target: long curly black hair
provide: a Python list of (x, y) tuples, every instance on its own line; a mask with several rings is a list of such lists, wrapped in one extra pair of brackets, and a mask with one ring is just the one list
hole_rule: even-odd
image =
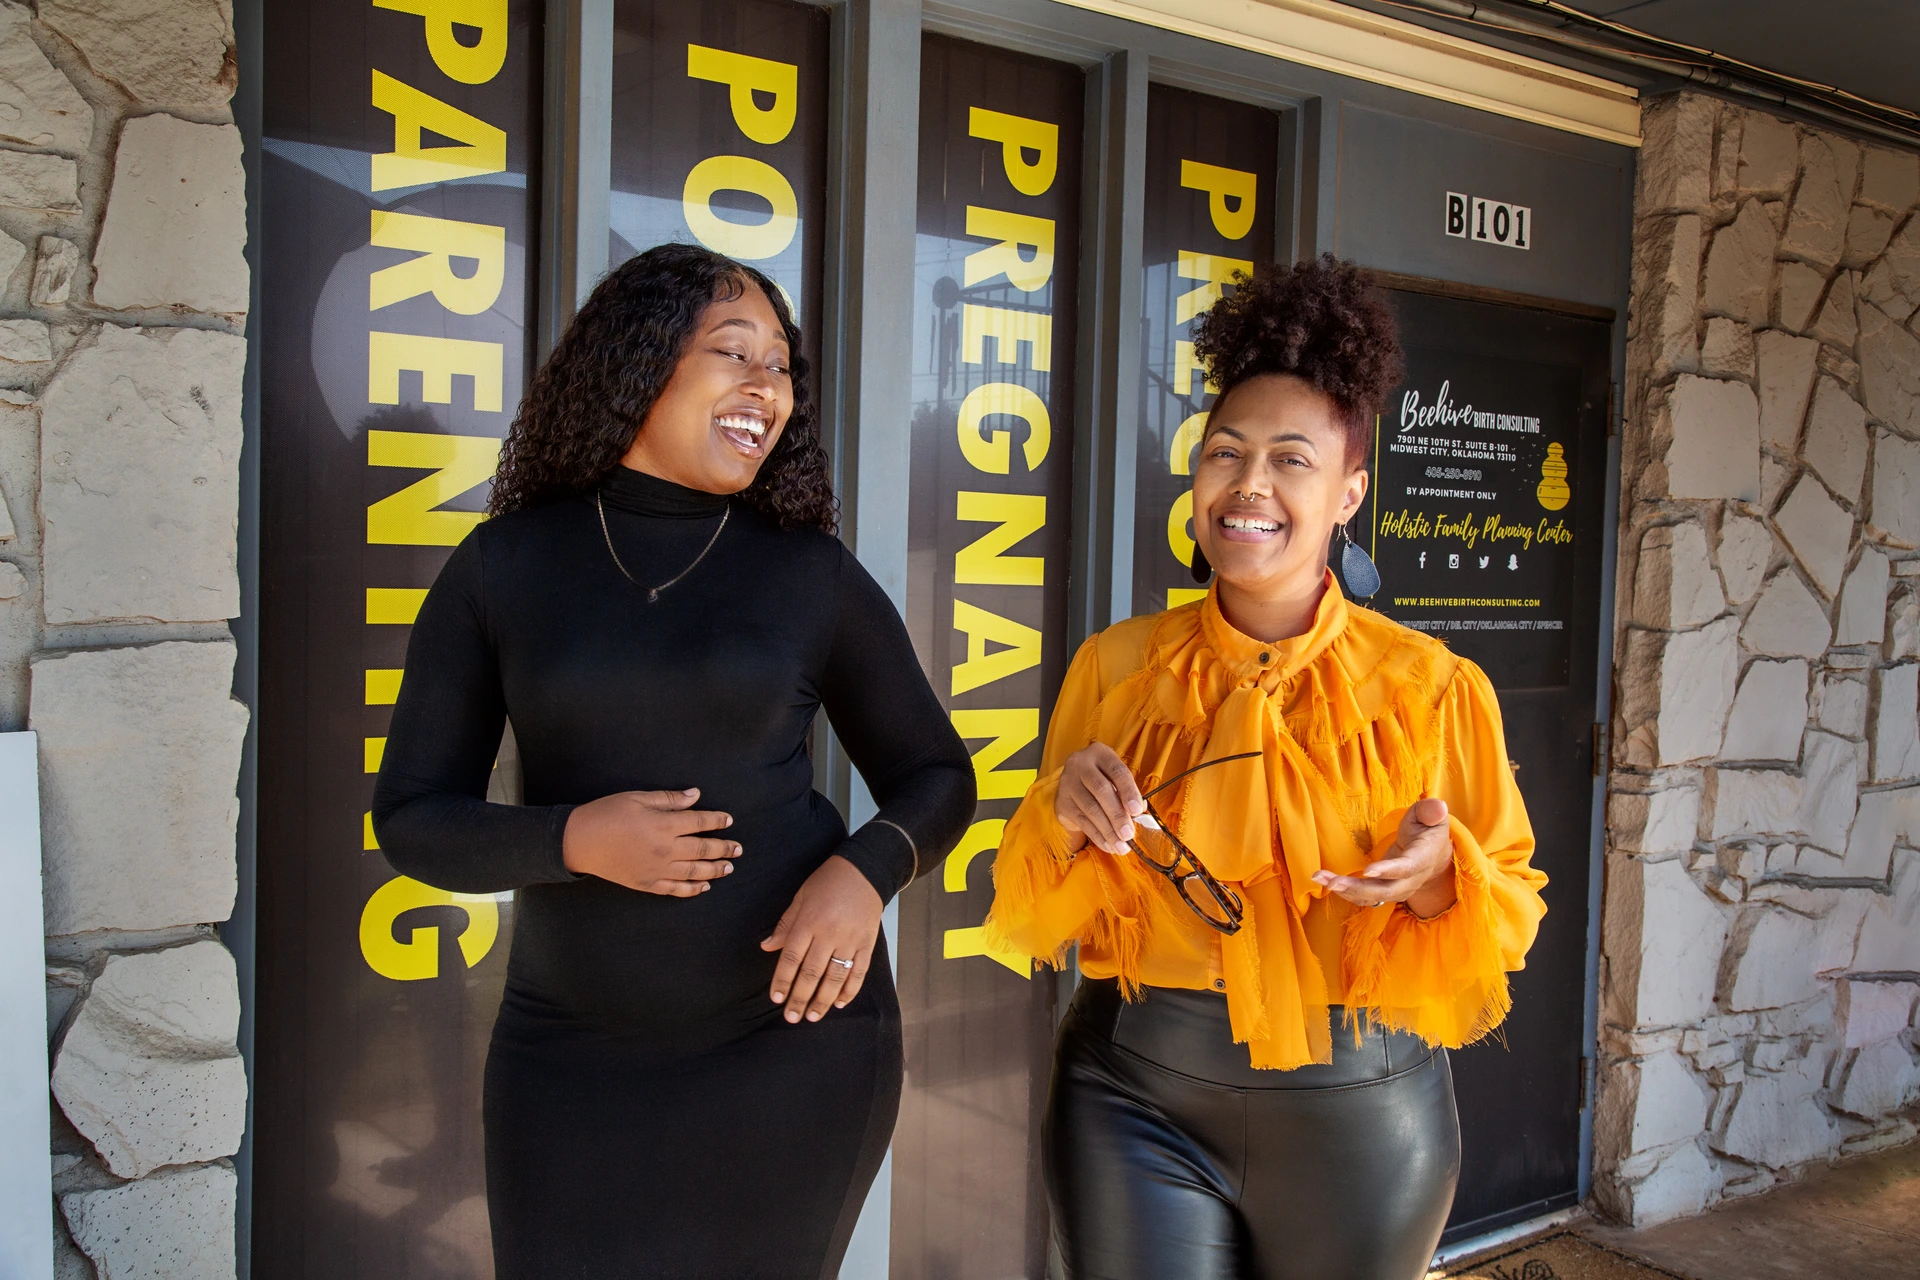
[(1372, 436), (1373, 419), (1405, 372), (1396, 321), (1385, 296), (1362, 268), (1329, 255), (1237, 279), (1235, 291), (1210, 308), (1193, 328), (1194, 349), (1220, 391), (1216, 407), (1240, 384), (1267, 373), (1297, 376), (1333, 400), (1345, 428), (1346, 465), (1352, 470), (1365, 462)]
[(809, 364), (801, 355), (801, 333), (780, 290), (763, 273), (702, 247), (675, 243), (656, 246), (619, 265), (592, 291), (533, 380), (506, 437), (488, 506), (492, 514), (504, 514), (595, 489), (619, 464), (672, 374), (703, 310), (713, 302), (737, 299), (748, 287), (762, 290), (783, 327), (791, 353), (792, 411), (780, 438), (741, 499), (783, 527), (838, 531), (838, 510), (808, 382)]

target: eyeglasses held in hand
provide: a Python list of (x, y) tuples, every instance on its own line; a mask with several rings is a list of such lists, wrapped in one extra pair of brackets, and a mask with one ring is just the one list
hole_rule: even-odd
[(1229, 937), (1241, 930), (1244, 911), (1240, 896), (1213, 876), (1194, 853), (1172, 831), (1150, 801), (1153, 796), (1194, 773), (1219, 764), (1261, 757), (1261, 752), (1247, 752), (1220, 757), (1176, 774), (1142, 795), (1148, 812), (1134, 819), (1135, 834), (1129, 843), (1135, 852), (1170, 881), (1188, 907), (1211, 927)]

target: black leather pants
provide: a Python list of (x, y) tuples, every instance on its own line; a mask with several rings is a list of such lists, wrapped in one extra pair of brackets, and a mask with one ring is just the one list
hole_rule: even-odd
[(1460, 1139), (1448, 1060), (1415, 1037), (1374, 1031), (1356, 1049), (1341, 1010), (1333, 1010), (1333, 1062), (1284, 1072), (1255, 1070), (1244, 1046), (1232, 1043), (1225, 998), (1206, 992), (1151, 988), (1143, 1003), (1126, 1004), (1112, 980), (1083, 980), (1060, 1030), (1042, 1141), (1056, 1240), (1069, 1280), (1417, 1280), (1425, 1275), (1450, 1209), (1459, 1169)]

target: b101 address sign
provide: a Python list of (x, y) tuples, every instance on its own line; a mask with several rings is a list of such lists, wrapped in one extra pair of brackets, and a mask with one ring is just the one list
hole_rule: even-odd
[(1529, 207), (1449, 191), (1446, 195), (1444, 229), (1448, 236), (1526, 250), (1531, 247), (1532, 211)]

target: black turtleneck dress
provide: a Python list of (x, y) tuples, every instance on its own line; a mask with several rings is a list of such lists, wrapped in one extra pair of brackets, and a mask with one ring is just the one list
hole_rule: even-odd
[[(620, 468), (601, 490), (610, 540), (639, 587), (619, 573), (589, 494), (488, 520), (455, 550), (425, 601), (413, 632), (373, 804), (375, 830), (386, 857), (400, 873), (455, 892), (517, 891), (509, 971), (487, 1061), (484, 1108), (489, 1209), (499, 1279), (833, 1277), (895, 1124), (902, 1074), (900, 1019), (883, 937), (858, 998), (814, 1023), (787, 1024), (768, 994), (777, 956), (759, 949), (806, 878), (834, 853), (849, 859), (887, 900), (954, 846), (973, 812), (972, 762), (927, 683), (892, 603), (839, 541), (819, 531), (780, 529), (737, 500), (708, 555), (650, 605), (645, 590), (685, 570), (713, 534), (730, 501)], [(701, 788), (700, 807), (734, 815), (728, 835), (744, 847), (733, 872), (693, 899), (646, 894), (564, 868), (561, 837), (572, 806), (620, 791)], [(814, 790), (808, 732), (822, 706), (878, 804), (878, 818), (849, 835), (837, 810)], [(523, 765), (523, 807), (484, 799), (504, 723), (510, 720)]]

